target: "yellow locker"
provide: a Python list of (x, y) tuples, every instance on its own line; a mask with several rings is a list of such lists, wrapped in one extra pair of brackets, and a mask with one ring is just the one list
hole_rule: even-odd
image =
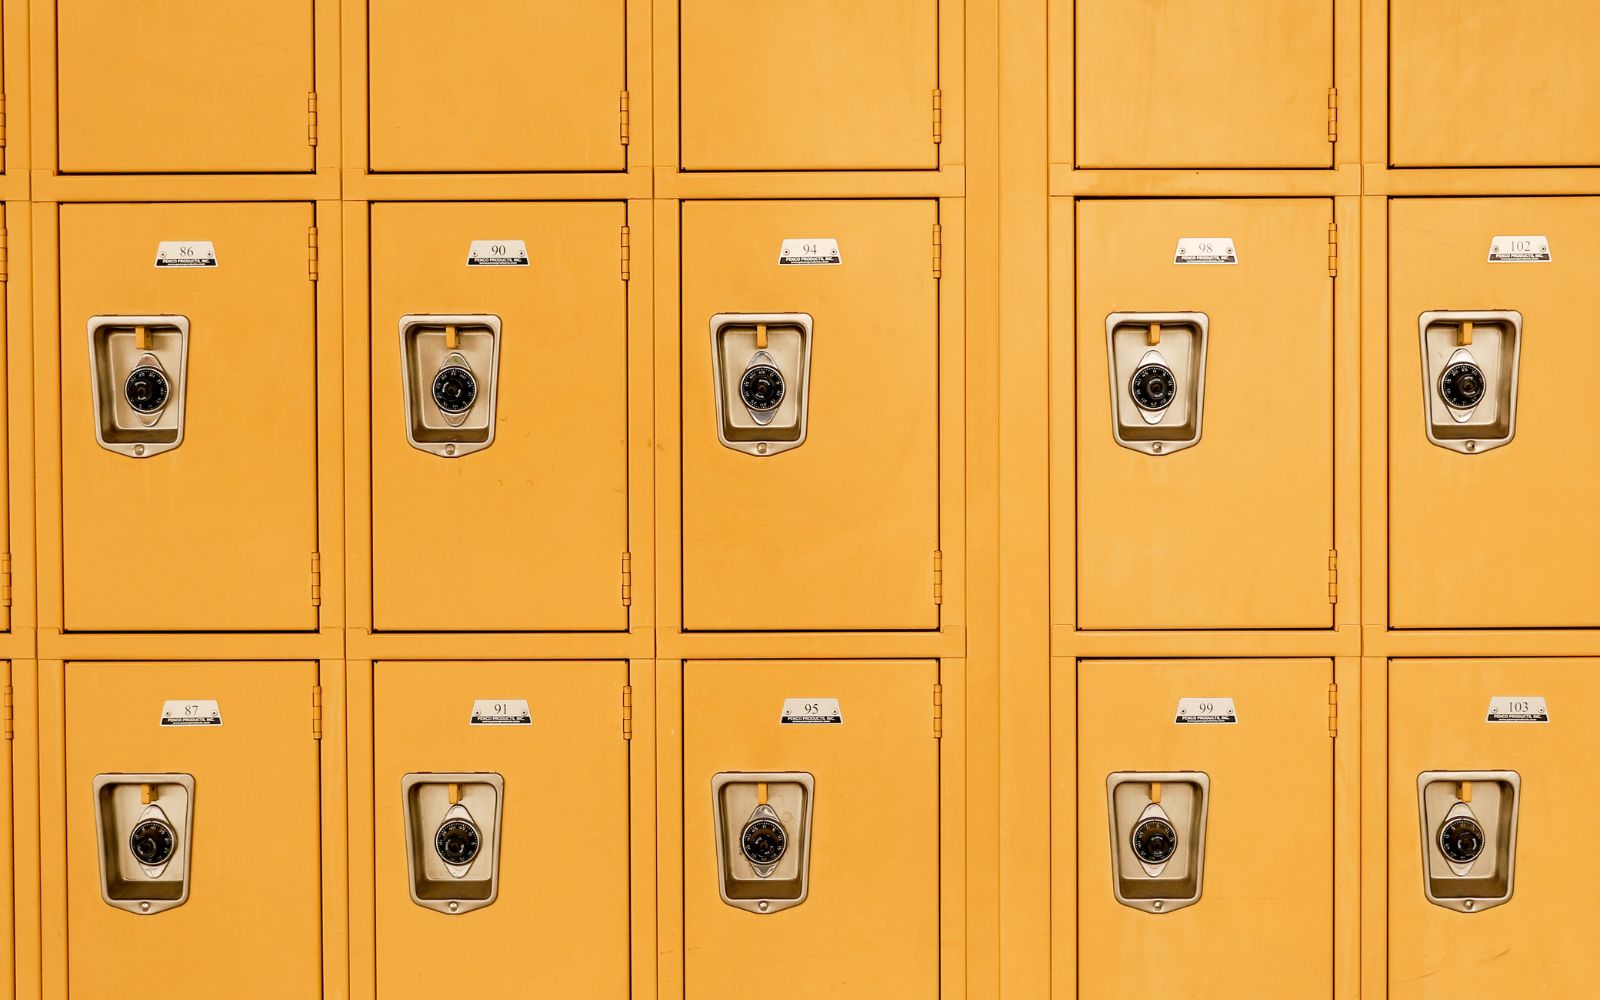
[(479, 0), (473, 3), (440, 4), (417, 0), (388, 0), (368, 6), (369, 88), (369, 162), (373, 171), (585, 171), (625, 169), (620, 122), (620, 99), (627, 87), (625, 57), (625, 3), (580, 4), (556, 0)]
[[(936, 998), (939, 994), (939, 743), (933, 735), (933, 697), (939, 666), (933, 661), (829, 662), (690, 662), (684, 674), (684, 977), (688, 1000), (798, 1000), (822, 993), (837, 998)], [(735, 877), (743, 859), (773, 858), (755, 852), (772, 848), (774, 837), (783, 837), (770, 878), (752, 876), (744, 867), (742, 883), (775, 896), (770, 911), (724, 880), (726, 863)], [(810, 873), (802, 896), (780, 884), (786, 864)]]
[(315, 90), (312, 0), (254, 0), (201, 6), (176, 0), (149, 0), (133, 6), (113, 0), (75, 0), (49, 4), (46, 15), (55, 17), (58, 164), (63, 173), (310, 172), (315, 165), (309, 118), (310, 96)]
[[(682, 334), (683, 528), (684, 622), (689, 629), (934, 629), (940, 624), (934, 593), (934, 554), (939, 545), (939, 287), (929, 260), (937, 203), (907, 200), (874, 202), (693, 202), (683, 206)], [(795, 402), (800, 438), (757, 443), (724, 435), (719, 419), (741, 420), (755, 377), (772, 366), (758, 364), (757, 329), (770, 329), (774, 366), (783, 371), (781, 423)], [(787, 241), (819, 247), (818, 256), (839, 264), (784, 265), (780, 256)]]
[(939, 87), (939, 34), (961, 26), (939, 24), (939, 0), (875, 0), (870, 5), (846, 0), (822, 0), (802, 5), (716, 0), (685, 0), (679, 6), (681, 165), (687, 170), (933, 169), (939, 165), (934, 119), (935, 92)]
[[(1389, 238), (1389, 618), (1395, 627), (1592, 627), (1600, 623), (1590, 567), (1600, 558), (1600, 525), (1592, 515), (1600, 501), (1600, 478), (1581, 462), (1581, 430), (1591, 419), (1581, 374), (1600, 366), (1600, 343), (1582, 332), (1600, 304), (1593, 276), (1600, 261), (1600, 198), (1488, 198), (1484, 199), (1401, 199), (1391, 202)], [(1477, 426), (1478, 412), (1442, 405), (1451, 388), (1444, 381), (1462, 360), (1481, 371), (1489, 401), (1500, 409), (1496, 425), (1476, 428), (1486, 436), (1464, 441), (1438, 436)], [(1479, 318), (1475, 335), (1462, 332), (1462, 316)]]
[[(622, 691), (628, 680), (626, 663), (386, 662), (375, 664), (374, 814), (376, 893), (378, 995), (386, 998), (433, 997), (453, 991), (467, 974), (477, 996), (524, 997), (533, 981), (545, 995), (623, 1000), (630, 995), (628, 752), (621, 725)], [(472, 885), (487, 865), (498, 882), (495, 896), (474, 909)], [(423, 874), (422, 867), (443, 857), (466, 861), (457, 872)], [(412, 789), (440, 783), (435, 796), (401, 794), (409, 775)], [(499, 792), (475, 800), (470, 788), (499, 782)], [(451, 828), (473, 839), (451, 853)], [(461, 955), (498, 956), (463, 966)]]
[(318, 677), (315, 663), (77, 663), (66, 665), (67, 952), (70, 994), (88, 998), (120, 995), (160, 955), (175, 962), (160, 984), (160, 993), (173, 998), (255, 998), (321, 996), (321, 854), (318, 747), (311, 725), (312, 692)]
[[(1117, 999), (1140, 996), (1226, 997), (1332, 997), (1333, 987), (1333, 745), (1328, 728), (1328, 693), (1334, 670), (1329, 660), (1083, 661), (1078, 668), (1077, 747), (1078, 997)], [(1145, 859), (1155, 868), (1186, 858), (1193, 881), (1184, 899), (1151, 901), (1129, 888), (1160, 883), (1141, 877)], [(1191, 820), (1197, 800), (1184, 789), (1204, 788), (1203, 811)], [(1155, 854), (1161, 832), (1176, 840)], [(1122, 888), (1114, 874), (1114, 859), (1122, 863)]]
[[(1600, 968), (1586, 911), (1591, 889), (1600, 891), (1600, 874), (1584, 862), (1589, 831), (1600, 823), (1600, 804), (1585, 791), (1600, 742), (1587, 714), (1600, 688), (1600, 660), (1397, 660), (1390, 664), (1388, 698), (1388, 997), (1392, 1000), (1505, 995), (1576, 997), (1591, 993)], [(1443, 826), (1424, 822), (1424, 800), (1419, 800), (1419, 775), (1476, 774), (1466, 808), (1481, 822), (1486, 843), (1478, 867), (1492, 863), (1488, 849), (1497, 837), (1508, 846), (1500, 860), (1509, 870), (1501, 905), (1473, 910), (1434, 904), (1425, 893), (1425, 882), (1449, 883), (1453, 874), (1424, 867)], [(1521, 790), (1495, 799), (1489, 775), (1498, 776), (1505, 788)]]
[[(1330, 90), (1334, 85), (1334, 0), (1080, 0), (1076, 4), (1076, 77), (1077, 164), (1084, 167), (1329, 167), (1332, 161), (1329, 121)], [(1063, 57), (1058, 72), (1072, 73)]]
[[(621, 597), (621, 560), (627, 548), (627, 433), (628, 397), (626, 290), (617, 262), (626, 209), (620, 202), (486, 204), (377, 204), (372, 208), (372, 458), (374, 619), (378, 629), (621, 630), (629, 622)], [(484, 346), (468, 364), (475, 397), (461, 427), (451, 429), (435, 395), (458, 355), (447, 345), (447, 328), (455, 328), (461, 350), (472, 356), (475, 336)]]
[(1306, 200), (1087, 201), (1078, 203), (1077, 484), (1078, 623), (1084, 628), (1327, 628), (1333, 623), (1326, 573), (1333, 542), (1333, 284), (1328, 270), (1330, 201)]
[(318, 624), (311, 591), (311, 556), (317, 549), (315, 292), (308, 271), (306, 245), (315, 214), (308, 204), (72, 204), (60, 208), (61, 428), (65, 624), (76, 630), (309, 630)]
[(1397, 166), (1567, 166), (1600, 164), (1600, 63), (1593, 57), (1594, 41), (1600, 34), (1600, 8), (1588, 0), (1546, 0), (1536, 6), (1509, 0), (1391, 0), (1389, 14), (1389, 124), (1390, 162)]

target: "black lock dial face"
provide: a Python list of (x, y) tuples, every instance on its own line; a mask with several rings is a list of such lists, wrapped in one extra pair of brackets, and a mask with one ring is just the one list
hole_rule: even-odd
[(434, 401), (441, 411), (454, 415), (465, 413), (471, 409), (477, 397), (477, 385), (475, 377), (467, 368), (457, 365), (449, 365), (440, 369), (433, 380), (432, 395)]
[(1475, 861), (1482, 852), (1485, 845), (1484, 833), (1479, 823), (1474, 819), (1462, 816), (1449, 820), (1439, 830), (1439, 845), (1442, 852), (1452, 863), (1465, 865)]
[(1153, 865), (1165, 863), (1173, 856), (1177, 847), (1177, 836), (1175, 828), (1165, 819), (1157, 817), (1149, 817), (1139, 822), (1132, 833), (1131, 842), (1135, 855), (1144, 863)]
[(160, 369), (150, 366), (138, 366), (131, 372), (125, 382), (124, 389), (125, 398), (131, 408), (140, 413), (149, 414), (161, 410), (169, 399), (170, 388), (168, 379)]
[(742, 832), (740, 844), (742, 853), (753, 864), (764, 866), (776, 864), (783, 856), (787, 847), (787, 837), (784, 828), (777, 822), (769, 818), (758, 818), (748, 823)]
[(776, 409), (781, 403), (785, 394), (785, 381), (781, 371), (770, 365), (760, 364), (752, 366), (744, 372), (740, 386), (740, 395), (746, 406), (757, 412), (766, 412)]
[(176, 836), (169, 824), (154, 818), (140, 821), (130, 834), (129, 845), (131, 851), (140, 864), (149, 867), (161, 866), (172, 857), (176, 844)]
[(1469, 362), (1456, 362), (1449, 365), (1439, 378), (1439, 394), (1449, 407), (1459, 409), (1472, 409), (1483, 399), (1487, 386), (1484, 374), (1476, 364)]
[(434, 846), (439, 857), (449, 865), (458, 866), (468, 865), (476, 858), (480, 848), (480, 839), (477, 827), (472, 823), (464, 819), (456, 818), (447, 821), (441, 825), (436, 833)]
[(1130, 381), (1130, 392), (1135, 402), (1140, 408), (1151, 411), (1162, 411), (1171, 404), (1176, 395), (1176, 380), (1170, 368), (1159, 363), (1149, 363), (1140, 366), (1134, 373)]

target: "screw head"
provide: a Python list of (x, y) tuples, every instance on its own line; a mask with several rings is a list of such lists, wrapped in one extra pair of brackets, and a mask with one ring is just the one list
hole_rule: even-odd
[(1159, 911), (1163, 909), (1164, 904), (1162, 900), (1158, 900), (1153, 902), (1153, 909)]
[(449, 910), (452, 912), (457, 912), (459, 909), (459, 903), (455, 901), (451, 901), (448, 905)]
[(453, 444), (447, 444), (445, 448), (445, 453), (448, 455), (454, 455), (456, 451), (456, 446)]
[(1468, 452), (1474, 452), (1476, 449), (1476, 441), (1467, 441), (1465, 447)]
[(762, 912), (766, 912), (769, 908), (769, 903), (764, 900), (758, 903), (758, 907)]
[(144, 455), (145, 451), (145, 446), (141, 444), (136, 444), (134, 448), (134, 454), (140, 456)]
[(1474, 901), (1470, 899), (1465, 901), (1464, 908), (1468, 910), (1472, 910), (1474, 906)]
[(768, 450), (768, 445), (765, 443), (758, 443), (757, 448), (757, 452), (760, 454), (766, 454)]
[(1153, 453), (1160, 454), (1163, 450), (1163, 444), (1160, 442), (1155, 442), (1152, 446)]
[(150, 908), (150, 902), (140, 902), (140, 910), (143, 912), (148, 912)]

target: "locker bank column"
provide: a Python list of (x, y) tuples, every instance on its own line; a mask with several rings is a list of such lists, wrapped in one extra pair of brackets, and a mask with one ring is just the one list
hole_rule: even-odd
[(1144, 995), (1354, 997), (1359, 967), (1357, 782), (1360, 629), (1358, 288), (1351, 250), (1359, 232), (1358, 4), (1337, 0), (1167, 4), (1082, 1), (1048, 5), (1050, 346), (1052, 995), (1062, 1000)]
[(349, 651), (350, 996), (360, 998), (433, 997), (468, 983), (479, 996), (513, 998), (537, 992), (602, 1000), (654, 995), (654, 865), (652, 436), (650, 11), (642, 0), (603, 5), (520, 0), (445, 6), (406, 1), (343, 5), (344, 120), (345, 328)]
[[(1367, 870), (1363, 897), (1366, 994), (1408, 1000), (1516, 989), (1532, 996), (1569, 996), (1590, 990), (1597, 960), (1569, 938), (1594, 879), (1573, 858), (1566, 832), (1594, 823), (1586, 796), (1572, 794), (1597, 746), (1583, 715), (1600, 682), (1600, 607), (1588, 566), (1600, 553), (1592, 511), (1600, 497), (1600, 476), (1573, 432), (1588, 420), (1582, 374), (1600, 361), (1600, 349), (1581, 332), (1597, 303), (1592, 283), (1600, 209), (1597, 71), (1584, 46), (1600, 29), (1600, 11), (1577, 1), (1547, 4), (1535, 18), (1514, 2), (1483, 2), (1468, 12), (1428, 0), (1395, 0), (1366, 28), (1372, 115), (1365, 144), (1366, 536), (1377, 567), (1366, 595), (1364, 689), (1379, 717), (1368, 727), (1363, 780)], [(1520, 72), (1502, 76), (1465, 55), (1489, 46)]]
[(30, 2), (32, 306), (40, 656), (16, 722), (37, 749), (37, 783), (13, 809), (18, 828), (29, 831), (18, 872), (18, 994), (59, 998), (115, 994), (152, 955), (181, 956), (182, 974), (162, 978), (171, 996), (314, 997), (341, 990), (345, 972), (343, 487), (337, 13), (334, 3), (236, 4), (217, 9)]
[[(659, 996), (665, 998), (963, 996), (965, 592), (966, 396), (963, 4), (928, 0), (793, 7), (693, 0), (656, 4), (656, 361), (658, 665)], [(810, 66), (798, 53), (827, 53)]]

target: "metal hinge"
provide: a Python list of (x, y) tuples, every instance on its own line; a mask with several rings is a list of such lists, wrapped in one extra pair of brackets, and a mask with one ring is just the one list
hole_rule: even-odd
[(628, 147), (630, 140), (630, 120), (629, 97), (628, 91), (622, 90), (619, 97), (619, 116), (620, 144)]
[(1330, 277), (1338, 277), (1338, 249), (1339, 245), (1338, 234), (1338, 227), (1336, 223), (1329, 223), (1328, 230), (1328, 272)]
[(933, 695), (933, 735), (935, 739), (942, 739), (943, 727), (942, 684), (935, 684)]
[(942, 279), (942, 228), (940, 224), (934, 223), (932, 230), (932, 269), (935, 279)]
[(316, 226), (308, 227), (308, 241), (307, 245), (308, 259), (308, 273), (310, 280), (314, 282), (319, 279), (319, 264), (318, 231)]
[(621, 594), (623, 606), (630, 607), (632, 602), (632, 581), (631, 552), (625, 551), (622, 556), (622, 583)]
[(1338, 601), (1338, 567), (1337, 562), (1338, 554), (1336, 550), (1329, 550), (1328, 557), (1328, 597), (1330, 605), (1336, 605)]
[(314, 739), (320, 740), (323, 734), (322, 701), (322, 689), (319, 685), (312, 688), (312, 734)]
[(8, 684), (3, 690), (3, 720), (0, 720), (3, 725), (3, 736), (5, 740), (12, 740), (14, 735), (13, 720), (13, 688)]
[(632, 720), (633, 716), (632, 693), (631, 685), (625, 685), (623, 689), (622, 706), (622, 735), (624, 740), (631, 740), (632, 734)]
[(1337, 142), (1338, 135), (1337, 88), (1329, 88), (1328, 95), (1327, 140), (1331, 143)]
[(942, 605), (943, 595), (943, 576), (942, 551), (936, 549), (933, 555), (934, 577), (934, 602), (936, 606)]
[(936, 87), (932, 92), (932, 121), (933, 143), (938, 144), (942, 143), (942, 91)]
[(9, 267), (8, 263), (9, 249), (8, 233), (4, 228), (0, 228), (0, 283), (6, 282), (8, 278)]
[(308, 128), (308, 145), (315, 148), (318, 143), (318, 123), (317, 94), (309, 91), (307, 100)]
[(1338, 735), (1338, 689), (1336, 683), (1329, 683), (1329, 709), (1328, 726), (1330, 738), (1336, 739)]
[(0, 92), (0, 147), (6, 146), (6, 103), (4, 94)]
[(631, 231), (629, 226), (623, 225), (620, 232), (620, 271), (622, 280), (628, 282), (631, 278)]
[(7, 607), (12, 606), (12, 566), (10, 553), (2, 553), (0, 557), (0, 606)]
[(311, 553), (311, 576), (310, 580), (311, 590), (311, 602), (313, 607), (319, 607), (321, 602), (321, 572), (320, 553), (315, 552)]

